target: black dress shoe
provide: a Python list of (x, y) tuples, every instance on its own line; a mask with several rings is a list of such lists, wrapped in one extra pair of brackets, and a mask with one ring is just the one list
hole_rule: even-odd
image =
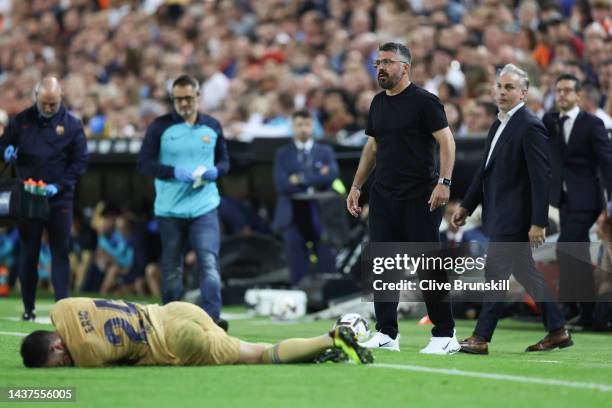
[(216, 324), (220, 327), (226, 332), (228, 332), (229, 326), (229, 324), (227, 320), (220, 318), (214, 320)]
[(32, 312), (23, 312), (21, 320), (24, 321), (34, 321), (36, 317), (36, 315), (34, 311), (30, 311)]

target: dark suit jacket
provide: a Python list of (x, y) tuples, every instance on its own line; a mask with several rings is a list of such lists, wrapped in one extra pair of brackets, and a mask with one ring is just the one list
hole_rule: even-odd
[(489, 131), (483, 161), (471, 184), (461, 204), (471, 214), (478, 205), (482, 204), (483, 229), (490, 238), (513, 235), (526, 236), (531, 225), (546, 227), (548, 222), (548, 202), (550, 179), (548, 135), (543, 123), (531, 112), (524, 105), (511, 117), (495, 146), (489, 164), (485, 167), (492, 140), (501, 122), (497, 119)]
[[(305, 192), (309, 187), (313, 187), (317, 190), (327, 190), (338, 176), (339, 172), (334, 152), (330, 146), (314, 143), (305, 164), (299, 162), (298, 155), (298, 150), (295, 143), (291, 142), (278, 150), (275, 157), (274, 166), (274, 180), (277, 193), (277, 200), (273, 225), (274, 230), (279, 230), (288, 226), (293, 222), (293, 213), (291, 199), (293, 194)], [(303, 182), (297, 185), (291, 184), (288, 179), (291, 174), (301, 174)], [(321, 175), (321, 169), (325, 166), (329, 167), (329, 172)]]
[(550, 204), (556, 207), (560, 206), (563, 181), (567, 189), (567, 202), (570, 210), (581, 211), (601, 211), (605, 202), (598, 173), (600, 169), (608, 194), (612, 193), (612, 144), (601, 119), (589, 113), (581, 111), (577, 116), (570, 134), (569, 142), (566, 147), (562, 134), (557, 134), (557, 123), (559, 116), (558, 112), (548, 113), (544, 116), (543, 121), (550, 135), (552, 180), (550, 192)]

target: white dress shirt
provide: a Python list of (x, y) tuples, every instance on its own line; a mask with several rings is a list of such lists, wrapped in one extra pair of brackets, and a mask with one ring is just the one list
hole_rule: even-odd
[(506, 113), (501, 111), (498, 114), (498, 118), (501, 122), (496, 132), (492, 141), (491, 145), (485, 165), (487, 167), (492, 154), (501, 134), (502, 133), (513, 114), (517, 111), (523, 106), (525, 105), (523, 101), (516, 105), (516, 106)]
[(572, 129), (576, 119), (580, 111), (579, 107), (575, 105), (575, 107), (571, 109), (565, 113), (559, 113), (559, 117), (566, 116), (568, 117), (563, 124), (563, 129), (565, 144), (568, 144)]
[(314, 142), (312, 138), (305, 141), (307, 142), (302, 142), (294, 138), (294, 142), (298, 150), (304, 150), (306, 154), (309, 154), (314, 144)]

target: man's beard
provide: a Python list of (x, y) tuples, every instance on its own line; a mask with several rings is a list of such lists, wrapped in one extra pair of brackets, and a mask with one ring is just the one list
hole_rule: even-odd
[(182, 118), (186, 120), (190, 118), (192, 115), (194, 111), (193, 109), (184, 110), (180, 109), (176, 111)]
[(391, 77), (387, 74), (380, 74), (380, 72), (377, 78), (379, 86), (384, 89), (391, 89), (395, 87), (399, 81), (399, 79), (395, 79)]

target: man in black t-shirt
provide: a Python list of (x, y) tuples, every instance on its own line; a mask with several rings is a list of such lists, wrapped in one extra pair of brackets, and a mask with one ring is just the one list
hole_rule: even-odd
[[(366, 131), (368, 138), (347, 201), (347, 209), (355, 218), (362, 212), (358, 202), (362, 187), (376, 166), (375, 179), (370, 192), (370, 238), (372, 242), (403, 242), (424, 243), (439, 242), (439, 228), (442, 217), (442, 207), (448, 202), (455, 151), (453, 137), (449, 128), (443, 106), (436, 96), (410, 82), (411, 55), (408, 48), (399, 43), (386, 43), (381, 46), (375, 65), (378, 71), (378, 83), (385, 91), (377, 94), (371, 104)], [(460, 349), (454, 333), (454, 323), (450, 301), (444, 299), (449, 293), (442, 291), (428, 291), (423, 293), (429, 316), (434, 325), (431, 342), (420, 352), (427, 354), (452, 354)], [(377, 321), (377, 333), (363, 345), (370, 348), (380, 348), (399, 351), (399, 338), (397, 318), (398, 292), (383, 294), (375, 293), (375, 309)], [(419, 279), (434, 279), (438, 282), (447, 281), (444, 272), (439, 270), (418, 270)], [(439, 162), (441, 167), (438, 173), (438, 162), (436, 144), (440, 146)], [(407, 254), (414, 257), (421, 254)]]

